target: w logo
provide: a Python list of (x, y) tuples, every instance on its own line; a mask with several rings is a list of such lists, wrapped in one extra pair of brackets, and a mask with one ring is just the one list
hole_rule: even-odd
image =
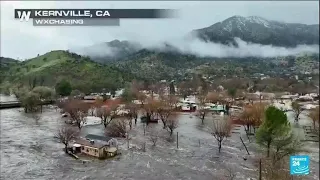
[(15, 18), (21, 19), (19, 20), (21, 21), (25, 21), (23, 20), (28, 21), (29, 20), (31, 15), (31, 11), (22, 11), (19, 10), (15, 12), (17, 13)]

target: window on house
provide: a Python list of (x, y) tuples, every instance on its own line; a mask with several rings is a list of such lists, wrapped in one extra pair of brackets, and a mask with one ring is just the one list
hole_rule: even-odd
[(86, 152), (89, 152), (89, 148), (88, 149), (87, 147)]
[(81, 149), (84, 150), (84, 147), (82, 145)]

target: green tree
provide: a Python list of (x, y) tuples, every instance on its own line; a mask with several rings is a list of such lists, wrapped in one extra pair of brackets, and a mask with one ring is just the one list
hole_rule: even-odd
[(291, 131), (291, 127), (289, 122), (288, 121), (287, 116), (284, 112), (277, 108), (273, 106), (270, 106), (265, 112), (265, 119), (261, 126), (259, 128), (256, 134), (256, 139), (258, 144), (267, 148), (267, 157), (269, 157), (272, 146), (277, 146), (277, 144), (279, 144), (283, 142), (284, 141), (280, 141), (280, 139), (285, 139), (290, 136)]
[(40, 99), (49, 100), (53, 98), (55, 93), (54, 90), (48, 87), (44, 86), (38, 86), (36, 87), (31, 91), (36, 93), (39, 94), (40, 98)]
[(129, 87), (126, 87), (123, 92), (121, 96), (124, 101), (127, 102), (132, 102), (130, 101), (134, 100), (134, 94)]
[[(52, 100), (55, 94), (54, 90), (48, 87), (44, 86), (38, 86), (36, 87), (31, 91), (39, 95), (39, 99), (40, 101), (47, 100)], [(42, 104), (40, 104), (40, 109), (42, 113)]]
[(69, 96), (71, 94), (72, 90), (71, 84), (67, 81), (66, 80), (62, 80), (56, 84), (55, 89), (57, 94), (63, 96)]
[(235, 88), (232, 88), (228, 89), (228, 95), (232, 98), (232, 102), (233, 101), (236, 95), (237, 91), (237, 89)]
[(70, 94), (70, 96), (75, 97), (73, 96), (83, 97), (86, 95), (79, 90), (77, 89), (74, 90), (72, 90)]
[(40, 95), (37, 93), (31, 91), (21, 96), (20, 100), (22, 104), (22, 106), (23, 106), (26, 113), (30, 112), (34, 112), (38, 111), (39, 104), (41, 103), (40, 100)]
[(171, 82), (169, 87), (170, 91), (170, 95), (175, 95), (175, 87), (173, 82)]

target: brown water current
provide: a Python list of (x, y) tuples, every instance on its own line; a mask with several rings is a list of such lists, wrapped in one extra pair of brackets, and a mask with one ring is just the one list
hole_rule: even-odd
[[(122, 154), (115, 159), (102, 161), (93, 159), (85, 163), (79, 160), (73, 159), (65, 154), (63, 150), (63, 145), (54, 138), (60, 124), (64, 124), (64, 120), (59, 113), (52, 107), (46, 107), (38, 119), (32, 115), (26, 114), (20, 109), (6, 109), (0, 111), (1, 115), (1, 179), (15, 180), (24, 179), (32, 179), (47, 180), (51, 179), (64, 180), (100, 179), (153, 180), (213, 180), (228, 179), (229, 173), (228, 169), (240, 180), (249, 178), (258, 179), (258, 168), (253, 164), (253, 160), (257, 154), (255, 151), (255, 146), (249, 144), (244, 135), (243, 138), (248, 145), (252, 155), (247, 156), (244, 148), (239, 139), (239, 135), (235, 134), (223, 142), (222, 148), (222, 152), (218, 153), (217, 143), (211, 134), (209, 128), (201, 125), (201, 121), (195, 117), (190, 118), (190, 114), (181, 115), (179, 119), (179, 126), (175, 131), (174, 138), (178, 131), (179, 141), (178, 149), (175, 142), (169, 142), (165, 139), (170, 135), (167, 131), (162, 129), (162, 124), (152, 124), (147, 130), (146, 136), (143, 135), (143, 126), (139, 121), (130, 132), (130, 149), (127, 148), (127, 141), (123, 139), (119, 139)], [(310, 155), (312, 159), (311, 165), (312, 169), (310, 175), (305, 179), (318, 179), (319, 175), (319, 150), (318, 145), (312, 144), (307, 144), (310, 149)], [(86, 126), (81, 131), (82, 136), (88, 133), (97, 134), (104, 134), (104, 129), (103, 125), (96, 125), (94, 126)], [(160, 136), (156, 147), (153, 147), (148, 135), (152, 132), (159, 132)], [(146, 143), (146, 152), (142, 151), (141, 148), (144, 142)], [(207, 119), (204, 124), (210, 124), (211, 120)], [(248, 157), (246, 161), (242, 158)]]

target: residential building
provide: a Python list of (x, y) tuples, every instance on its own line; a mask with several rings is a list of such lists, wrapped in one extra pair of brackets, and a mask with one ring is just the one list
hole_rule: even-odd
[(117, 149), (118, 144), (116, 139), (110, 137), (100, 136), (92, 134), (88, 134), (85, 138), (80, 138), (74, 141), (73, 148), (74, 152), (77, 153), (81, 152), (80, 153), (92, 156), (99, 158), (103, 158), (112, 157), (116, 155), (118, 150)]

